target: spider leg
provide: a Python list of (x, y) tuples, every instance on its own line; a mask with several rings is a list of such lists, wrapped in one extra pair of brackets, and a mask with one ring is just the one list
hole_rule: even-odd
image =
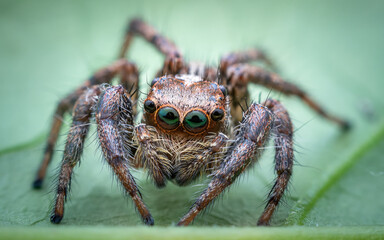
[(119, 57), (123, 59), (131, 43), (133, 36), (136, 35), (143, 37), (146, 40), (151, 43), (162, 53), (167, 57), (171, 57), (182, 58), (182, 54), (181, 53), (173, 42), (168, 39), (160, 34), (157, 30), (140, 19), (132, 19), (129, 23), (127, 29), (125, 39), (120, 52)]
[(163, 67), (161, 71), (157, 75), (158, 77), (163, 76), (167, 74), (177, 74), (182, 72), (184, 68), (184, 63), (182, 55), (174, 43), (162, 35), (155, 29), (140, 19), (132, 19), (128, 25), (124, 42), (121, 49), (119, 54), (119, 58), (123, 58), (128, 50), (133, 38), (135, 35), (143, 37), (147, 41), (155, 46), (161, 53), (165, 55), (165, 59)]
[(62, 220), (64, 212), (64, 205), (70, 185), (72, 172), (75, 165), (79, 162), (83, 149), (84, 141), (89, 129), (89, 121), (92, 112), (92, 108), (95, 104), (95, 97), (100, 94), (100, 90), (98, 86), (95, 86), (80, 96), (76, 102), (73, 112), (73, 122), (68, 134), (58, 181), (58, 185), (56, 189), (56, 197), (54, 209), (50, 219), (52, 223), (58, 224)]
[(264, 63), (272, 69), (277, 69), (272, 63), (267, 56), (262, 50), (258, 49), (250, 49), (245, 51), (233, 52), (225, 55), (221, 58), (219, 67), (220, 79), (220, 84), (226, 86), (231, 96), (231, 114), (233, 117), (234, 125), (241, 121), (243, 115), (242, 102), (248, 103), (249, 94), (246, 85), (242, 86), (234, 86), (231, 82), (227, 73), (229, 67), (236, 64), (243, 63), (247, 63), (255, 61), (260, 61)]
[(212, 179), (208, 186), (198, 199), (195, 202), (187, 214), (179, 221), (178, 225), (186, 225), (190, 224), (200, 211), (204, 209), (211, 202), (223, 191), (235, 181), (238, 176), (254, 162), (257, 161), (262, 151), (263, 147), (266, 143), (270, 134), (270, 131), (273, 125), (273, 114), (264, 106), (257, 104), (252, 104), (245, 113), (244, 117), (239, 129), (236, 134), (236, 139), (230, 147), (220, 168), (212, 174)]
[(56, 109), (53, 120), (51, 128), (44, 152), (44, 155), (32, 186), (36, 189), (41, 189), (43, 181), (45, 177), (48, 166), (51, 161), (53, 154), (55, 146), (62, 124), (62, 119), (64, 115), (67, 111), (70, 111), (78, 98), (85, 90), (88, 87), (81, 86), (72, 93), (60, 101)]
[(99, 100), (96, 111), (96, 118), (98, 134), (104, 156), (121, 183), (125, 190), (131, 197), (141, 215), (143, 222), (148, 225), (153, 225), (154, 221), (151, 215), (143, 201), (137, 185), (129, 170), (132, 158), (132, 154), (128, 145), (130, 144), (129, 140), (132, 140), (133, 130), (132, 104), (126, 91), (122, 86), (109, 87), (102, 95)]
[(262, 50), (258, 49), (249, 49), (249, 50), (237, 52), (233, 52), (225, 55), (221, 58), (220, 63), (220, 72), (225, 75), (228, 68), (232, 65), (240, 63), (246, 63), (254, 61), (261, 61), (263, 62), (270, 67), (274, 69), (276, 69), (276, 68), (267, 56)]
[(263, 213), (259, 219), (257, 225), (269, 225), (269, 222), (284, 192), (288, 185), (292, 173), (293, 161), (294, 157), (293, 150), (293, 127), (288, 113), (284, 107), (276, 100), (269, 99), (263, 104), (274, 113), (274, 127), (271, 129), (275, 136), (274, 142), (275, 146), (275, 169), (277, 176), (275, 183), (268, 196), (268, 201)]
[[(127, 90), (131, 89), (135, 86), (138, 87), (139, 81), (139, 72), (135, 64), (124, 59), (117, 60), (109, 66), (103, 68), (98, 71), (89, 79), (90, 85), (98, 85), (106, 83), (109, 84), (115, 76), (119, 75), (120, 79), (120, 84)], [(132, 102), (134, 103), (133, 108), (133, 115), (136, 116), (136, 108), (137, 94), (130, 96)]]
[[(51, 161), (62, 123), (62, 119), (65, 113), (71, 110), (78, 99), (86, 90), (93, 85), (108, 83), (119, 73), (121, 77), (121, 84), (128, 89), (134, 84), (138, 87), (138, 71), (135, 65), (123, 59), (121, 59), (108, 66), (99, 70), (82, 85), (73, 92), (63, 99), (60, 102), (57, 107), (45, 149), (44, 156), (36, 175), (33, 185), (35, 189), (41, 188), (48, 166)], [(132, 100), (136, 103), (137, 95), (132, 96)], [(134, 105), (133, 112), (136, 116), (136, 105)]]
[(239, 99), (243, 96), (248, 94), (247, 86), (249, 82), (262, 85), (272, 89), (283, 93), (287, 95), (293, 95), (299, 97), (303, 101), (311, 108), (323, 117), (339, 125), (342, 129), (347, 130), (350, 128), (350, 124), (346, 121), (340, 118), (329, 113), (325, 110), (316, 102), (311, 98), (309, 97), (307, 93), (294, 84), (288, 82), (283, 79), (278, 75), (274, 73), (269, 72), (259, 67), (246, 64), (236, 64), (229, 66), (225, 74), (228, 79), (229, 83), (228, 87), (231, 94), (234, 99)]

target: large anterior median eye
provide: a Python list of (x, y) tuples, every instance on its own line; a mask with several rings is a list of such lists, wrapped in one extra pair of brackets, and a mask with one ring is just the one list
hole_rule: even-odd
[(207, 125), (208, 121), (206, 114), (205, 114), (202, 112), (197, 110), (193, 110), (186, 115), (183, 123), (186, 129), (192, 132), (198, 132), (200, 131)]
[(169, 130), (177, 128), (177, 127), (179, 124), (179, 115), (177, 111), (174, 108), (170, 107), (164, 107), (158, 111), (157, 116), (158, 120), (160, 120), (159, 123), (162, 127)]

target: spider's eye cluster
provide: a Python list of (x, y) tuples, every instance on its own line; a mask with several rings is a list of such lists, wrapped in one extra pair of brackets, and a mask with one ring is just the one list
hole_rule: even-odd
[(208, 120), (206, 114), (202, 112), (197, 110), (193, 110), (186, 115), (183, 122), (184, 127), (189, 131), (194, 132), (198, 132), (205, 128), (206, 124), (207, 126)]
[(193, 109), (186, 113), (184, 117), (180, 117), (179, 112), (174, 107), (170, 106), (161, 106), (158, 108), (154, 102), (150, 100), (146, 100), (144, 103), (144, 108), (146, 112), (151, 113), (155, 113), (156, 123), (162, 128), (166, 130), (174, 130), (181, 126), (186, 130), (191, 133), (197, 134), (203, 132), (208, 126), (211, 118), (214, 121), (219, 121), (223, 119), (224, 115), (224, 110), (218, 108), (212, 111), (210, 115), (203, 110)]
[(179, 115), (177, 111), (174, 108), (170, 107), (164, 107), (159, 110), (157, 114), (157, 118), (160, 125), (164, 128), (170, 130), (177, 128), (179, 124)]

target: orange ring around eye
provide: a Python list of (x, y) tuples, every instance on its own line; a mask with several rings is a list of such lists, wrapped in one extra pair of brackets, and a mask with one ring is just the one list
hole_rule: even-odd
[[(198, 135), (204, 132), (210, 125), (210, 119), (206, 111), (203, 110), (199, 108), (192, 108), (184, 115), (182, 125), (185, 130), (189, 133), (193, 135)], [(192, 127), (188, 127), (188, 124), (186, 118), (188, 115), (189, 114), (193, 112), (195, 112), (204, 114), (205, 120), (206, 118), (206, 122), (203, 126), (199, 127), (198, 126), (194, 128)]]
[[(168, 105), (163, 105), (155, 111), (155, 115), (154, 119), (156, 126), (158, 126), (164, 130), (166, 131), (170, 131), (171, 132), (176, 130), (180, 125), (180, 118), (181, 114), (180, 113), (174, 106), (167, 104)], [(178, 117), (178, 121), (173, 125), (167, 123), (165, 119), (163, 120), (160, 116), (160, 111), (165, 110), (163, 109), (168, 109), (168, 110), (176, 112)]]

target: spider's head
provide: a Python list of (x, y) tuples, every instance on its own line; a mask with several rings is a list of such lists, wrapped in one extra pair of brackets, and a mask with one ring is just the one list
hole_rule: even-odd
[(227, 118), (227, 96), (225, 88), (214, 82), (204, 81), (201, 77), (190, 75), (178, 75), (174, 76), (166, 76), (154, 79), (151, 84), (151, 89), (144, 103), (144, 117), (147, 124), (155, 127), (162, 132), (186, 135), (191, 136), (204, 136), (208, 133), (222, 131), (225, 126), (225, 122)]

